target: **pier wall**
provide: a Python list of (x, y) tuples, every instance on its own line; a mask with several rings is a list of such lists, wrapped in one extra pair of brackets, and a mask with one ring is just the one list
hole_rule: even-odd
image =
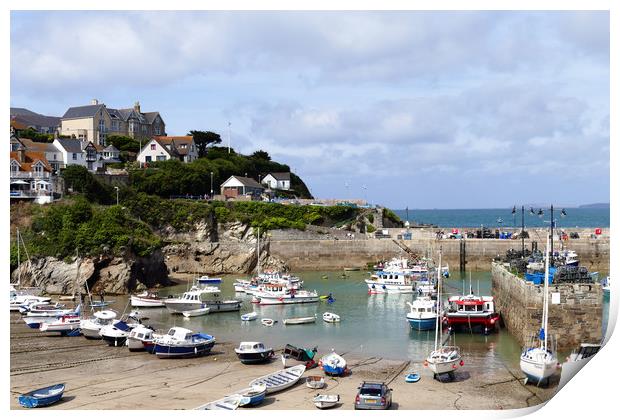
[[(286, 262), (292, 270), (341, 269), (345, 267), (364, 267), (367, 263), (406, 254), (402, 247), (407, 248), (421, 255), (430, 255), (436, 259), (440, 245), (443, 253), (443, 262), (449, 264), (452, 271), (459, 269), (460, 253), (460, 240), (425, 238), (408, 240), (356, 238), (352, 239), (284, 239), (283, 235), (273, 236), (269, 244), (270, 253)], [(518, 240), (480, 239), (465, 239), (466, 270), (491, 270), (491, 260), (498, 255), (504, 255), (508, 249), (520, 249), (522, 243)], [(592, 271), (609, 272), (609, 238), (602, 239), (582, 239), (570, 241), (569, 248), (578, 253), (581, 263)], [(525, 246), (530, 250), (534, 239), (525, 240)], [(545, 242), (537, 241), (540, 250)]]
[[(549, 288), (549, 310), (548, 327), (549, 333), (556, 336), (559, 351), (570, 350), (585, 342), (592, 343), (599, 343), (602, 337), (603, 293), (600, 284), (551, 284)], [(537, 334), (541, 325), (543, 302), (543, 286), (530, 283), (509, 272), (502, 263), (492, 263), (492, 291), (496, 304), (496, 309), (501, 315), (504, 325), (517, 340), (523, 345), (528, 341), (530, 337)], [(559, 293), (559, 304), (553, 304), (551, 298), (553, 293)]]

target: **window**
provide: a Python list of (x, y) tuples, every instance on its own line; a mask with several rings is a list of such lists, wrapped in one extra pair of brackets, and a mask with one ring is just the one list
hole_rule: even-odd
[(57, 154), (53, 154), (53, 160), (57, 160)]
[(151, 150), (156, 150), (156, 144), (154, 143), (152, 144), (151, 145)]
[(99, 122), (99, 130), (101, 133), (105, 132), (105, 121), (102, 119), (100, 119)]
[(33, 168), (35, 173), (37, 174), (41, 174), (43, 171), (42, 165), (38, 163)]
[(72, 153), (72, 158), (73, 160), (77, 160), (77, 153)]
[(142, 132), (145, 133), (147, 132), (147, 127), (146, 125), (142, 125)]
[(132, 133), (136, 131), (136, 129), (134, 121), (132, 120), (133, 121), (129, 121), (129, 132), (133, 132)]
[(164, 161), (166, 160), (166, 156), (162, 155), (160, 155), (156, 157), (156, 160), (159, 161)]
[(146, 156), (145, 159), (146, 162), (150, 162), (152, 161), (151, 156)]
[(154, 125), (153, 129), (156, 136), (157, 135), (161, 135), (161, 133), (160, 126), (158, 125)]
[(14, 163), (11, 163), (11, 172), (18, 172), (20, 170), (19, 166), (16, 162), (12, 162)]

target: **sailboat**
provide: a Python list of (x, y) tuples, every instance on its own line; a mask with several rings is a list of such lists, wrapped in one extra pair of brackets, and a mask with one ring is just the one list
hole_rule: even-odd
[[(543, 300), (543, 314), (541, 324), (541, 328), (537, 337), (533, 337), (530, 341), (530, 345), (525, 347), (520, 357), (520, 367), (522, 371), (526, 376), (524, 383), (530, 381), (538, 386), (544, 381), (548, 386), (550, 377), (554, 374), (558, 367), (558, 361), (553, 340), (549, 340), (548, 333), (548, 309), (549, 301), (548, 297), (549, 259), (550, 239), (548, 234), (546, 244), (545, 275), (543, 279), (544, 283)], [(539, 341), (538, 346), (534, 346), (537, 340)]]
[[(435, 344), (434, 349), (426, 359), (424, 365), (430, 369), (433, 373), (433, 378), (437, 379), (439, 375), (446, 374), (453, 380), (455, 377), (454, 373), (459, 367), (464, 365), (461, 355), (459, 346), (449, 346), (445, 345), (451, 335), (447, 336), (445, 342), (442, 342), (442, 335), (441, 316), (443, 312), (441, 307), (442, 303), (441, 297), (443, 285), (440, 272), (442, 271), (437, 269), (437, 296), (438, 304), (435, 327)], [(439, 268), (441, 264), (442, 251), (440, 246), (439, 261)]]
[(42, 288), (36, 287), (21, 288), (20, 266), (21, 262), (20, 255), (20, 248), (23, 246), (28, 262), (30, 259), (26, 246), (18, 228), (16, 228), (17, 260), (17, 283), (10, 283), (10, 296), (11, 310), (18, 310), (21, 305), (25, 305), (37, 302), (49, 302), (52, 298), (47, 298), (39, 297)]

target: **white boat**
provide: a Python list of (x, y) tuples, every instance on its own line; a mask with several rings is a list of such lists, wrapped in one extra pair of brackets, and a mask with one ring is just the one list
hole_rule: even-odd
[(401, 272), (379, 271), (371, 275), (370, 279), (366, 279), (365, 282), (367, 285), (369, 294), (396, 293), (413, 293), (414, 291), (415, 282), (412, 275)]
[(256, 320), (258, 316), (259, 315), (255, 312), (250, 312), (252, 313), (248, 313), (241, 315), (241, 320), (244, 321), (249, 321)]
[(183, 313), (183, 312), (202, 308), (204, 303), (208, 307), (210, 313), (216, 312), (235, 311), (240, 310), (241, 304), (241, 300), (222, 300), (221, 296), (221, 292), (218, 287), (210, 286), (201, 287), (194, 285), (190, 290), (186, 292), (179, 298), (170, 298), (164, 300), (166, 308), (172, 313)]
[(111, 346), (117, 347), (125, 345), (127, 339), (131, 330), (141, 325), (141, 323), (137, 312), (133, 312), (128, 315), (123, 317), (119, 320), (115, 320), (111, 323), (102, 327), (99, 332), (100, 337)]
[(204, 304), (205, 306), (201, 308), (186, 311), (182, 312), (183, 316), (187, 318), (191, 317), (202, 316), (206, 315), (210, 312), (210, 308), (205, 305), (207, 304)]
[(130, 351), (146, 351), (152, 353), (154, 349), (155, 339), (160, 337), (163, 335), (157, 335), (152, 328), (143, 325), (139, 325), (130, 331), (126, 341), (126, 343)]
[(312, 400), (316, 407), (320, 409), (330, 408), (334, 406), (339, 403), (340, 399), (339, 394), (331, 394), (333, 395), (325, 394), (317, 394)]
[(73, 332), (79, 333), (80, 323), (80, 319), (79, 315), (67, 315), (58, 317), (55, 321), (49, 322), (45, 322), (40, 325), (39, 330), (43, 332), (59, 332), (63, 335), (67, 335)]
[(330, 323), (335, 323), (340, 322), (340, 316), (334, 313), (326, 312), (322, 315), (324, 321)]
[(275, 320), (268, 318), (264, 318), (260, 320), (262, 325), (270, 327), (274, 325), (277, 321), (273, 321)]
[(435, 328), (437, 317), (437, 303), (428, 296), (419, 296), (412, 302), (406, 302), (410, 309), (406, 316), (406, 318), (412, 329), (422, 331), (431, 330)]
[(243, 398), (240, 394), (236, 394), (234, 395), (228, 396), (219, 400), (214, 401), (195, 408), (195, 410), (236, 410), (240, 405)]
[(273, 305), (294, 304), (315, 303), (319, 301), (319, 294), (315, 291), (288, 289), (287, 292), (281, 294), (270, 292), (255, 292), (254, 296), (260, 300), (260, 305)]
[(88, 338), (97, 339), (101, 339), (101, 335), (99, 333), (102, 328), (107, 325), (112, 324), (117, 316), (116, 312), (109, 310), (105, 310), (103, 311), (99, 311), (94, 313), (92, 318), (86, 319), (82, 319), (80, 323), (80, 328), (82, 333), (84, 337)]
[(300, 364), (298, 365), (269, 374), (256, 379), (250, 382), (250, 386), (265, 384), (266, 386), (266, 394), (274, 393), (283, 390), (296, 384), (305, 371), (307, 366)]
[[(541, 322), (541, 328), (537, 337), (533, 337), (528, 346), (525, 347), (520, 357), (520, 368), (526, 377), (524, 381), (525, 385), (529, 381), (539, 386), (545, 381), (548, 386), (549, 378), (558, 370), (558, 360), (555, 351), (554, 340), (549, 339), (548, 329), (549, 281), (549, 258), (545, 258), (545, 274), (543, 278), (544, 285), (543, 292), (543, 314)], [(550, 236), (548, 233), (545, 251), (545, 255), (548, 255), (550, 247)]]
[(284, 319), (283, 322), (284, 325), (295, 325), (302, 324), (315, 323), (316, 321), (316, 315), (309, 317), (300, 317)]
[(241, 342), (238, 348), (233, 349), (241, 362), (245, 364), (259, 363), (264, 362), (271, 359), (274, 354), (273, 348), (266, 348), (264, 344), (260, 342)]
[(240, 395), (243, 397), (241, 401), (240, 406), (254, 406), (259, 404), (265, 399), (266, 391), (266, 384), (258, 384), (235, 392), (235, 394)]
[(324, 387), (325, 385), (325, 380), (323, 376), (308, 376), (306, 379), (306, 385), (308, 388), (315, 389), (320, 389)]
[(174, 327), (169, 330), (167, 334), (155, 339), (155, 344), (154, 353), (160, 358), (167, 358), (190, 357), (200, 356), (209, 353), (215, 344), (215, 337), (207, 334), (199, 333), (195, 333), (189, 329), (178, 327)]
[(593, 356), (600, 350), (601, 346), (600, 344), (594, 344), (582, 343), (579, 349), (571, 353), (562, 364), (561, 369), (561, 374), (558, 387), (558, 391), (572, 379), (577, 372), (583, 368), (591, 358)]
[(20, 295), (15, 291), (10, 291), (10, 298), (9, 302), (10, 306), (10, 311), (18, 311), (21, 307), (28, 306), (38, 303), (45, 304), (49, 304), (51, 300), (51, 297), (44, 297), (32, 295), (24, 294), (26, 295)]
[(58, 317), (62, 316), (73, 315), (80, 315), (81, 305), (79, 305), (74, 309), (58, 309), (40, 312), (29, 312), (24, 315), (21, 319), (31, 328), (38, 329), (44, 323), (51, 323), (56, 321)]
[(164, 300), (158, 296), (156, 292), (149, 291), (145, 291), (137, 295), (131, 295), (131, 305), (134, 307), (142, 307), (147, 308), (164, 307), (165, 305)]
[[(455, 346), (446, 346), (442, 339), (442, 330), (440, 317), (441, 309), (436, 311), (435, 334), (435, 342), (434, 349), (426, 359), (424, 365), (430, 369), (433, 373), (433, 378), (438, 378), (439, 375), (448, 374), (452, 380), (455, 376), (454, 373), (458, 368), (464, 364), (460, 353), (460, 348)], [(437, 289), (438, 301), (441, 302), (442, 290), (442, 277), (439, 269), (437, 272)], [(439, 255), (439, 267), (441, 267), (442, 250), (440, 246)]]
[(25, 304), (18, 308), (20, 314), (25, 315), (34, 315), (40, 313), (60, 313), (66, 310), (64, 305), (58, 303), (44, 302), (30, 302), (32, 303)]
[(343, 375), (346, 371), (347, 365), (346, 360), (332, 349), (332, 352), (324, 356), (320, 359), (319, 364), (325, 373), (332, 376), (339, 376)]
[(605, 295), (609, 296), (610, 292), (610, 276), (607, 276), (606, 279), (601, 282), (602, 289), (604, 294)]

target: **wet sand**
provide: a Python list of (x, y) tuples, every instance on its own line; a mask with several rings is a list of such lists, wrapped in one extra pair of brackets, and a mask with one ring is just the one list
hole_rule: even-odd
[[(266, 365), (244, 365), (239, 362), (233, 349), (238, 343), (217, 343), (210, 355), (197, 358), (161, 360), (153, 355), (128, 351), (126, 347), (114, 348), (99, 340), (89, 340), (82, 337), (65, 337), (28, 328), (17, 314), (11, 314), (10, 375), (11, 409), (21, 409), (16, 396), (34, 389), (61, 382), (67, 384), (63, 401), (46, 409), (136, 409), (145, 410), (190, 409), (245, 388), (251, 380), (282, 368), (279, 358)], [(465, 366), (459, 369), (454, 382), (433, 380), (431, 372), (423, 367), (421, 361), (414, 362), (382, 359), (377, 357), (355, 358), (345, 355), (352, 374), (342, 378), (326, 378), (327, 387), (319, 393), (340, 394), (341, 404), (333, 409), (352, 409), (358, 385), (365, 380), (387, 382), (393, 390), (393, 409), (502, 409), (521, 408), (541, 404), (555, 393), (558, 378), (554, 378), (549, 388), (540, 388), (530, 385), (524, 386), (522, 373), (509, 368), (497, 369), (491, 374), (486, 373), (482, 359), (465, 359)], [(286, 410), (301, 409), (316, 410), (311, 400), (318, 391), (306, 387), (301, 379), (296, 385), (284, 391), (269, 395), (261, 406), (247, 410), (268, 409)], [(412, 370), (421, 374), (421, 380), (414, 384), (404, 383), (404, 375)], [(308, 371), (303, 376), (324, 374), (318, 367)]]

